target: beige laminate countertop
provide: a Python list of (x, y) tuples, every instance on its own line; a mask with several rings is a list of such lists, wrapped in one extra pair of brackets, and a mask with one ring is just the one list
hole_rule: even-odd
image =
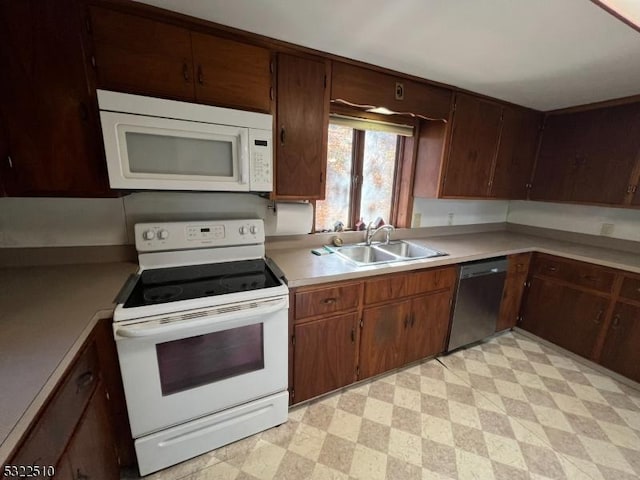
[(310, 253), (312, 247), (267, 249), (267, 254), (285, 274), (289, 287), (295, 287), (318, 284), (333, 281), (347, 280), (388, 273), (453, 264), (511, 254), (532, 251), (542, 252), (629, 271), (640, 273), (640, 255), (623, 251), (591, 246), (565, 241), (518, 233), (503, 230), (499, 231), (436, 236), (421, 238), (411, 238), (410, 241), (447, 252), (448, 256), (430, 259), (416, 260), (361, 267), (354, 266), (334, 254), (319, 256)]
[(132, 263), (93, 263), (95, 264), (0, 268), (0, 464), (4, 464), (13, 449), (37, 414), (88, 336), (98, 319), (111, 316), (114, 308), (114, 299), (129, 275), (137, 270), (137, 265)]

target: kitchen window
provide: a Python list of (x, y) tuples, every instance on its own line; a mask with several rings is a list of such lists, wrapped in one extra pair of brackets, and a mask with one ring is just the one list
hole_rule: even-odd
[(356, 229), (361, 222), (365, 224), (380, 218), (386, 223), (393, 223), (397, 201), (398, 156), (405, 137), (412, 135), (413, 127), (377, 121), (359, 119), (334, 114), (330, 119), (328, 137), (326, 184), (325, 200), (316, 202), (316, 231), (334, 230), (339, 223), (346, 229)]

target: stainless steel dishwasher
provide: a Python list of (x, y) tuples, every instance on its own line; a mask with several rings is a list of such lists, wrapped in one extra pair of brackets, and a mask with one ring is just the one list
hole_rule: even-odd
[(465, 263), (461, 268), (454, 310), (452, 325), (447, 351), (451, 351), (459, 347), (481, 340), (494, 333), (496, 329), (496, 323), (500, 307), (507, 267), (507, 260), (504, 256), (487, 260)]

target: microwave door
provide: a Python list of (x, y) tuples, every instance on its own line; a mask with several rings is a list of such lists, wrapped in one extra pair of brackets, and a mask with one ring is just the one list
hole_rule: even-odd
[(110, 182), (113, 188), (192, 190), (249, 191), (249, 132), (245, 128), (110, 112), (101, 112)]

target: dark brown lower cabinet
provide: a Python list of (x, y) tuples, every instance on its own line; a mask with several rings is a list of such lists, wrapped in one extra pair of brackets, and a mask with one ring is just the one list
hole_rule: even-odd
[(450, 315), (449, 303), (451, 295), (449, 290), (413, 299), (411, 305), (410, 327), (407, 334), (404, 363), (408, 363), (443, 352), (445, 348), (445, 343), (448, 332)]
[[(115, 350), (111, 332), (111, 319), (104, 319), (99, 322), (75, 360), (69, 368), (12, 455), (8, 465), (56, 465), (55, 479), (72, 480), (118, 480), (120, 476), (120, 466), (134, 466), (135, 460), (127, 415), (120, 414), (125, 407)], [(0, 476), (3, 480), (10, 477)]]
[(608, 330), (600, 359), (601, 365), (640, 383), (640, 305), (635, 305), (618, 302), (615, 307), (612, 321)]
[(101, 480), (111, 480), (119, 478), (119, 468), (114, 439), (111, 430), (108, 414), (108, 407), (106, 397), (106, 391), (101, 381), (97, 387), (63, 456), (59, 462), (55, 477), (56, 480), (78, 480), (82, 479)]
[(367, 378), (401, 366), (404, 362), (405, 355), (406, 331), (410, 321), (410, 317), (412, 300), (406, 300), (377, 307), (367, 308), (363, 311), (363, 324), (361, 334), (360, 357), (360, 378)]
[(399, 302), (364, 309), (360, 348), (360, 379), (376, 375), (414, 361), (443, 352), (449, 324), (451, 290), (445, 290), (415, 297)]
[(295, 341), (294, 366), (294, 386), (295, 392), (294, 401), (299, 402), (339, 388), (354, 382), (356, 378), (356, 365), (358, 318), (356, 313), (352, 313), (295, 325), (294, 329)]
[(592, 358), (593, 351), (610, 301), (608, 297), (582, 290), (550, 280), (533, 277), (530, 286), (523, 312), (520, 327), (570, 351), (587, 358)]
[(531, 257), (531, 253), (526, 253), (516, 254), (508, 256), (508, 261), (507, 274), (503, 291), (500, 310), (495, 331), (501, 331), (515, 326), (520, 310), (522, 298), (525, 288), (525, 284), (528, 274)]

